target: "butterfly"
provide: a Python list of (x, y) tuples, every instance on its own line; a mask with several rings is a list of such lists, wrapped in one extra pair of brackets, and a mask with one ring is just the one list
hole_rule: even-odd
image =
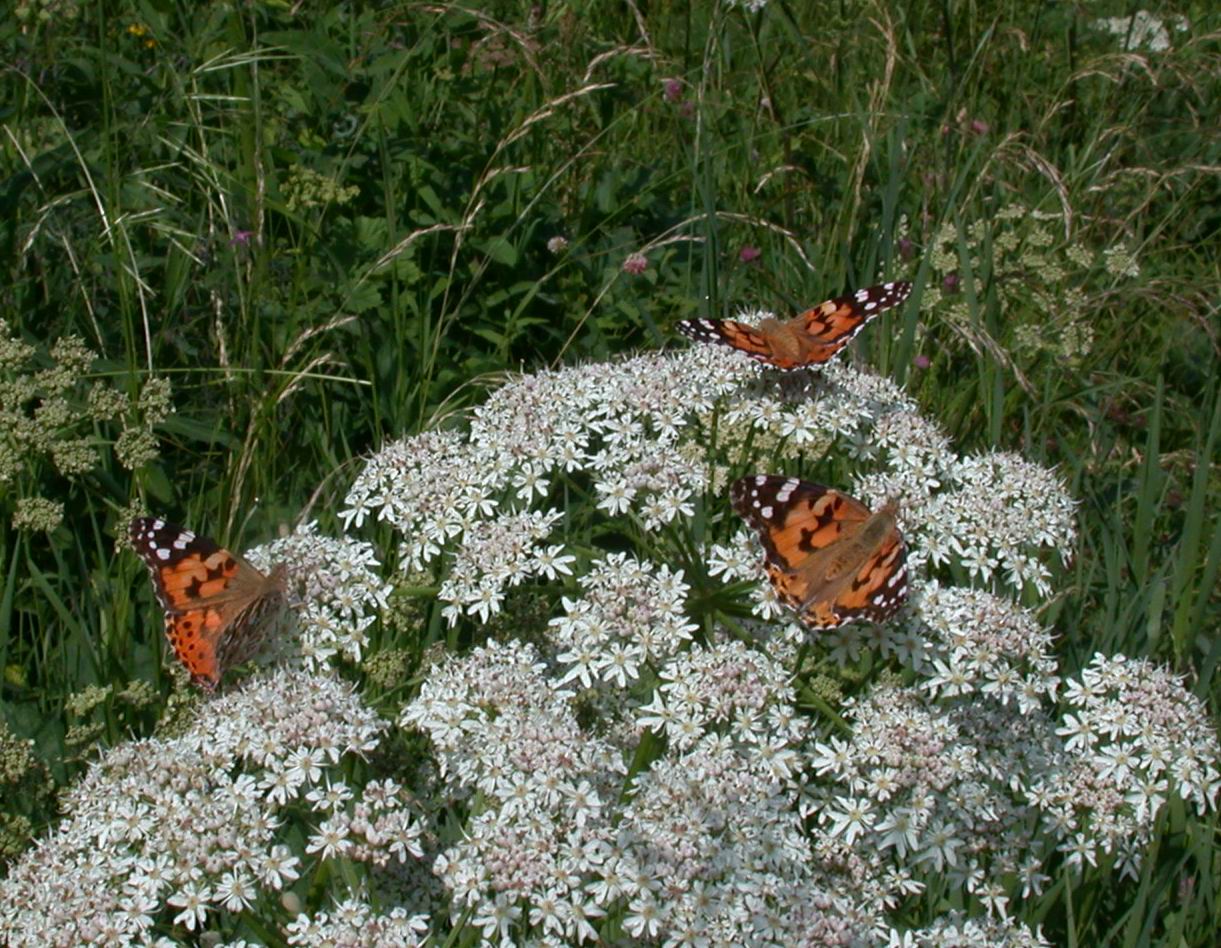
[(860, 619), (881, 623), (896, 614), (908, 593), (904, 543), (897, 527), (897, 504), (892, 500), (873, 513), (856, 499), (831, 488), (785, 476), (754, 475), (738, 479), (730, 489), (734, 509), (757, 531), (764, 547), (766, 572), (779, 599), (797, 612), (801, 623), (816, 628), (832, 628)]
[(755, 327), (733, 320), (694, 319), (678, 322), (678, 330), (696, 341), (730, 346), (769, 366), (784, 370), (791, 370), (827, 362), (849, 343), (868, 321), (880, 313), (904, 302), (911, 294), (912, 284), (908, 282), (889, 282), (826, 301), (785, 322), (769, 316)]
[(149, 569), (156, 595), (165, 612), (165, 634), (173, 651), (191, 675), (194, 683), (211, 692), (228, 669), (247, 661), (259, 651), (275, 618), (287, 607), (284, 565), (280, 565), (265, 575), (241, 557), (219, 546), (217, 542), (160, 519), (143, 517), (132, 520), (129, 529), (130, 542)]

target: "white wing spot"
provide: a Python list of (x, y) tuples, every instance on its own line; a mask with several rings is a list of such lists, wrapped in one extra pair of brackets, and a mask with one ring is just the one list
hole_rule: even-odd
[(163, 561), (168, 561), (171, 557), (171, 553), (169, 549), (163, 548), (155, 548), (153, 551), (157, 558)]

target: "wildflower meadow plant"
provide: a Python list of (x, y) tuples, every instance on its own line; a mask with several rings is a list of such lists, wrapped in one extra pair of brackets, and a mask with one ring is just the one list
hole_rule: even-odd
[[(375, 781), (349, 791), (337, 769), (345, 758), (371, 752), (385, 726), (348, 685), (329, 675), (284, 670), (208, 703), (182, 734), (122, 744), (102, 757), (62, 801), (66, 817), (58, 829), (15, 865), (0, 887), (0, 918), (7, 945), (151, 943), (159, 932), (200, 933), (244, 912), (266, 913), (302, 874), (302, 858), (417, 858), (420, 828), (395, 788)], [(282, 832), (286, 815), (297, 807), (310, 814), (295, 824), (312, 826), (301, 848), (299, 836)]]
[[(110, 451), (122, 467), (135, 471), (157, 458), (159, 447), (153, 430), (173, 412), (168, 381), (153, 377), (146, 380), (137, 397), (128, 397), (94, 368), (99, 357), (78, 336), (63, 336), (42, 352), (12, 333), (6, 323), (0, 323), (0, 485), (4, 490), (4, 506), (11, 506), (11, 524), (16, 530), (51, 532), (63, 522), (66, 502), (43, 494), (68, 495), (77, 483), (101, 469)], [(99, 437), (99, 431), (113, 432), (113, 440)]]
[[(771, 373), (729, 349), (701, 347), (524, 376), (494, 391), (465, 425), (396, 441), (372, 456), (353, 482), (340, 517), (352, 536), (328, 540), (309, 527), (254, 554), (259, 566), (280, 558), (297, 580), (303, 663), (259, 676), (200, 707), (183, 734), (120, 747), (102, 759), (66, 801), (66, 821), (0, 883), (1, 924), (15, 945), (100, 938), (257, 937), (251, 918), (289, 943), (406, 944), (464, 925), (487, 944), (827, 945), (1048, 944), (1025, 910), (1059, 873), (1078, 878), (1108, 860), (1124, 874), (1138, 874), (1155, 822), (1172, 797), (1204, 814), (1218, 802), (1218, 746), (1204, 707), (1175, 677), (1145, 662), (1102, 654), (1075, 676), (1058, 669), (1051, 633), (1027, 605), (1053, 593), (1054, 567), (1075, 542), (1074, 504), (1055, 474), (1010, 453), (956, 454), (944, 433), (892, 382), (836, 362), (816, 372)], [(745, 472), (802, 473), (821, 464), (843, 468), (842, 485), (869, 506), (895, 500), (911, 573), (909, 605), (887, 625), (850, 624), (812, 636), (774, 596), (751, 533), (729, 508), (726, 485)], [(376, 655), (373, 618), (401, 600), (389, 587), (419, 588), (423, 576), (438, 596), (438, 633), (474, 647), (427, 658), (414, 697), (385, 719), (327, 667), (333, 655), (358, 668)], [(548, 603), (537, 623), (505, 632), (499, 622), (521, 597)]]
[[(902, 938), (893, 911), (931, 886), (957, 889), (975, 912), (937, 917), (910, 937), (968, 936), (991, 943), (1039, 944), (1040, 936), (1015, 919), (1015, 905), (1042, 892), (1055, 860), (1079, 870), (1103, 852), (1137, 859), (1163, 795), (1140, 807), (1141, 782), (1070, 801), (1053, 791), (1083, 773), (1170, 786), (1150, 760), (1119, 773), (1079, 740), (1069, 745), (1054, 706), (1063, 684), (1051, 651), (1052, 636), (1016, 598), (1050, 596), (1053, 560), (1067, 555), (1075, 538), (1074, 505), (1053, 473), (1006, 452), (963, 457), (901, 391), (883, 379), (834, 363), (818, 374), (763, 374), (738, 355), (698, 346), (686, 352), (530, 376), (498, 390), (473, 417), (469, 434), (429, 434), (398, 443), (372, 459), (349, 493), (347, 519), (389, 521), (403, 539), (403, 562), (435, 569), (449, 595), (448, 619), (485, 621), (515, 585), (565, 581), (558, 614), (535, 646), (489, 644), (468, 657), (450, 656), (404, 713), (400, 724), (426, 732), (442, 757), (440, 775), (449, 800), (481, 800), (462, 840), (442, 852), (437, 871), (456, 899), (450, 916), (466, 911), (488, 940), (547, 937), (576, 943), (608, 931), (658, 943), (826, 943)], [(861, 467), (853, 490), (872, 504), (896, 496), (917, 582), (908, 614), (888, 626), (845, 625), (813, 643), (844, 667), (871, 649), (911, 678), (882, 678), (843, 703), (849, 737), (798, 713), (791, 675), (810, 645), (807, 631), (714, 613), (697, 624), (690, 562), (706, 563), (701, 601), (732, 601), (714, 588), (754, 585), (746, 604), (761, 618), (791, 620), (760, 576), (759, 554), (746, 529), (726, 512), (725, 487), (735, 472), (830, 455), (850, 457)], [(1146, 701), (1191, 726), (1149, 734), (1139, 753), (1194, 761), (1175, 792), (1203, 811), (1216, 805), (1217, 747), (1202, 706), (1179, 686)], [(580, 538), (599, 523), (615, 524), (633, 551), (594, 554)], [(494, 568), (471, 569), (490, 536), (504, 539)], [(562, 511), (555, 501), (578, 494), (589, 501)], [(691, 522), (703, 519), (704, 543), (693, 541)]]
[[(963, 224), (943, 222), (927, 240), (927, 253), (913, 258), (912, 269), (928, 265), (934, 277), (921, 296), (922, 311), (944, 322), (953, 332), (952, 338), (1009, 363), (1011, 350), (1023, 367), (1044, 356), (1069, 367), (1082, 364), (1095, 346), (1096, 311), (1103, 296), (1086, 291), (1103, 277), (1106, 283), (1135, 280), (1141, 273), (1135, 250), (1119, 241), (1101, 248), (1092, 244), (1098, 238), (1081, 235), (1082, 226), (1066, 220), (1063, 214), (1028, 207), (1016, 202), (999, 205), (988, 215)], [(981, 316), (989, 291), (997, 295), (1011, 335), (1000, 341), (991, 337)], [(909, 228), (905, 219), (899, 227), (905, 232)]]

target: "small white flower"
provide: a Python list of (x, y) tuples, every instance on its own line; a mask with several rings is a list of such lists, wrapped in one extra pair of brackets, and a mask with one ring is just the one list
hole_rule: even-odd
[(872, 827), (876, 818), (872, 813), (872, 803), (867, 800), (862, 800), (846, 797), (837, 797), (838, 810), (830, 810), (823, 818), (832, 820), (831, 835), (837, 837), (842, 835), (846, 843), (850, 845), (861, 835)]
[(213, 897), (209, 888), (196, 882), (188, 882), (166, 900), (168, 904), (183, 909), (173, 920), (175, 924), (183, 925), (194, 932), (197, 926), (202, 927), (209, 909), (209, 903)]
[(594, 488), (602, 498), (597, 505), (598, 509), (604, 510), (611, 516), (626, 514), (630, 508), (632, 499), (635, 495), (635, 490), (629, 487), (625, 479), (617, 478), (611, 480), (597, 483)]

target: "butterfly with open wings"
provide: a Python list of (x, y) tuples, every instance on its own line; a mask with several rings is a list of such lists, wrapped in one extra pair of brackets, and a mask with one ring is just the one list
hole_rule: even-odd
[(260, 650), (275, 619), (286, 607), (285, 574), (282, 564), (265, 575), (240, 556), (221, 547), (213, 541), (159, 518), (134, 518), (129, 527), (130, 542), (149, 569), (156, 595), (165, 612), (165, 633), (173, 651), (191, 675), (193, 682), (206, 690), (214, 690), (227, 670), (250, 659)]
[(734, 320), (695, 319), (680, 322), (677, 329), (696, 341), (729, 346), (768, 366), (787, 371), (825, 363), (842, 350), (871, 318), (904, 302), (911, 294), (912, 284), (907, 282), (889, 282), (826, 301), (789, 320), (780, 320), (770, 317), (753, 326)]
[(779, 599), (796, 611), (802, 624), (823, 630), (861, 619), (881, 623), (892, 617), (906, 600), (908, 590), (904, 543), (897, 527), (897, 505), (892, 501), (873, 512), (855, 499), (831, 488), (785, 476), (753, 475), (739, 479), (730, 488), (733, 507), (757, 532), (764, 547), (766, 572)]

